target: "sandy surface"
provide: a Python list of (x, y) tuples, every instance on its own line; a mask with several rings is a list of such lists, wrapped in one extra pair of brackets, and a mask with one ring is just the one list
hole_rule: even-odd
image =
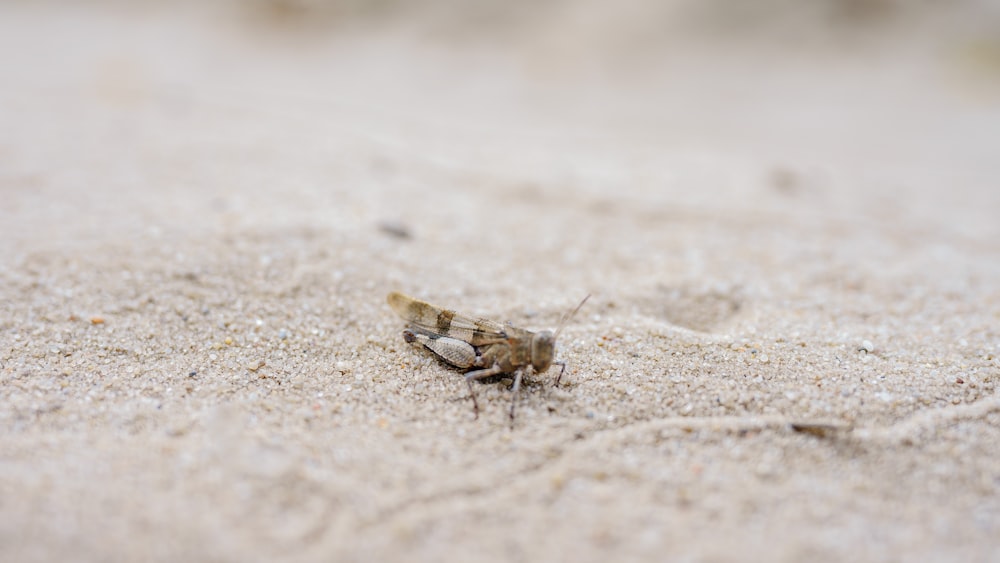
[[(637, 1), (608, 13), (598, 3), (464, 13), (448, 6), (369, 13), (351, 3), (276, 2), (191, 8), (5, 3), (0, 6), (0, 557), (3, 561), (270, 560), (334, 561), (545, 560), (995, 560), (1000, 546), (1000, 56), (996, 13), (911, 14), (894, 3), (853, 2), (845, 13), (800, 13), (772, 0), (759, 13), (723, 14), (677, 2), (658, 10)], [(551, 372), (528, 377), (513, 430), (506, 424), (510, 380), (478, 386), (483, 414), (475, 421), (460, 374), (401, 340), (402, 323), (384, 303), (392, 289), (531, 329), (550, 328), (588, 292), (594, 295), (561, 336), (558, 353), (570, 366), (558, 389)], [(794, 431), (792, 423), (829, 424), (812, 433)]]

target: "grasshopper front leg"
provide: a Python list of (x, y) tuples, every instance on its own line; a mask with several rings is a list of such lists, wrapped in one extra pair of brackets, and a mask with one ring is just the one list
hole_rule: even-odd
[(566, 362), (560, 361), (555, 361), (552, 365), (559, 365), (561, 369), (560, 368), (560, 372), (555, 381), (554, 386), (558, 387), (561, 379), (566, 368)]

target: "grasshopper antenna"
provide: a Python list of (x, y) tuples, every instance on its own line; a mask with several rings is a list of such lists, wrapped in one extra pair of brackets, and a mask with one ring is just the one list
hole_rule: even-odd
[(556, 340), (567, 323), (581, 308), (591, 296), (591, 294), (589, 294), (583, 298), (583, 299), (572, 311), (564, 315), (560, 321), (556, 331), (553, 337), (553, 340)]

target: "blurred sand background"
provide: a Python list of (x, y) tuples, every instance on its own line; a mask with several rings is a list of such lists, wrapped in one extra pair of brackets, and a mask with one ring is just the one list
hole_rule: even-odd
[[(993, 2), (815, 1), (448, 2), (260, 0), (251, 2), (4, 2), (0, 7), (0, 557), (4, 561), (253, 561), (996, 560), (1000, 541), (1000, 14)], [(461, 376), (401, 339), (402, 324), (383, 301), (391, 289), (533, 329), (549, 328), (587, 293), (594, 295), (561, 336), (558, 353), (570, 366), (559, 389), (551, 372), (528, 378), (513, 430), (506, 423), (510, 379), (478, 386), (483, 415), (474, 421)], [(830, 425), (796, 432), (796, 422)]]

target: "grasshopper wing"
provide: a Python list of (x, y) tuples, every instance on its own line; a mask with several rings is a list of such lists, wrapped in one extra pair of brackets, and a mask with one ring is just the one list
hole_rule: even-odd
[(387, 297), (388, 304), (401, 318), (421, 329), (430, 333), (462, 340), (476, 346), (494, 343), (508, 337), (504, 324), (485, 319), (474, 319), (452, 311), (438, 307), (398, 292), (392, 292)]

